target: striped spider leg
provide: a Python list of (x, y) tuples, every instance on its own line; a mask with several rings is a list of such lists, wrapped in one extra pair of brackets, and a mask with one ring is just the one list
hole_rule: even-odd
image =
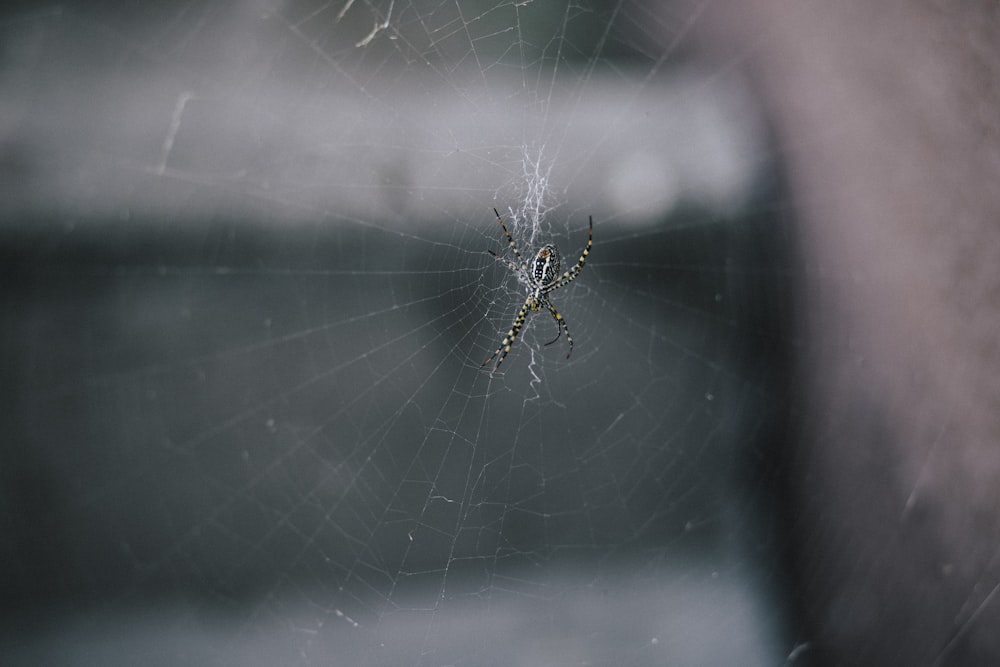
[(556, 342), (565, 330), (569, 346), (568, 359), (572, 353), (574, 343), (565, 319), (552, 304), (549, 298), (550, 293), (572, 282), (580, 273), (590, 253), (593, 243), (593, 226), (592, 215), (589, 220), (589, 234), (587, 243), (574, 267), (560, 275), (561, 256), (553, 244), (545, 244), (535, 255), (529, 264), (525, 262), (498, 211), (494, 208), (494, 212), (502, 228), (509, 245), (520, 264), (499, 256), (491, 250), (487, 250), (491, 255), (515, 273), (519, 274), (527, 286), (528, 294), (510, 329), (494, 353), (482, 363), (484, 367), (500, 355), (492, 372), (497, 371), (509, 352), (520, 333), (530, 312), (540, 312), (544, 306), (556, 321), (558, 329), (557, 337), (545, 344), (550, 345)]

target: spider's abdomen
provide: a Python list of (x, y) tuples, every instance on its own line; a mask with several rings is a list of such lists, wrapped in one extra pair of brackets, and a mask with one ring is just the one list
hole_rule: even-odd
[(537, 285), (545, 287), (551, 284), (559, 277), (560, 271), (560, 257), (555, 245), (545, 245), (537, 253), (532, 263), (531, 270), (531, 276)]

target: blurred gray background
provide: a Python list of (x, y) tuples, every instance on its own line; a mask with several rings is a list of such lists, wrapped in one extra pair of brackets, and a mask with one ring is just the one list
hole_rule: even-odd
[[(5, 664), (650, 664), (981, 664), (997, 653), (986, 629), (997, 613), (995, 424), (988, 419), (994, 345), (959, 342), (940, 303), (966, 303), (974, 331), (989, 339), (992, 271), (972, 269), (967, 283), (945, 275), (965, 244), (927, 249), (942, 211), (913, 195), (960, 182), (965, 207), (953, 218), (973, 226), (990, 204), (975, 182), (992, 164), (986, 151), (973, 177), (945, 157), (977, 133), (967, 109), (992, 109), (991, 100), (938, 92), (992, 67), (971, 12), (946, 16), (919, 6), (892, 16), (860, 9), (783, 11), (778, 1), (740, 6), (568, 4), (231, 3), (213, 6), (61, 5), (4, 9), (0, 71), (0, 159), (4, 393), (11, 425), (0, 452), (2, 652)], [(535, 315), (497, 374), (482, 368), (524, 301), (524, 287), (487, 249), (512, 257), (492, 208), (498, 208), (526, 258), (544, 243), (556, 242), (569, 268), (594, 218), (594, 249), (578, 281), (551, 294), (576, 342), (572, 358), (547, 312)], [(835, 35), (863, 32), (894, 30), (900, 47), (862, 49)], [(937, 109), (930, 121), (889, 110)], [(914, 55), (928, 39), (941, 46), (921, 61)], [(991, 238), (960, 226), (952, 238)]]

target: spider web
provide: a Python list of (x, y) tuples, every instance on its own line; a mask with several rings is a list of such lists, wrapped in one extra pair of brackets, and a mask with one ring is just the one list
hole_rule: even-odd
[[(17, 662), (253, 664), (772, 664), (790, 651), (771, 581), (780, 570), (761, 497), (773, 474), (757, 461), (783, 399), (774, 386), (781, 369), (768, 355), (782, 311), (781, 217), (759, 121), (742, 83), (728, 66), (701, 61), (689, 34), (698, 27), (698, 8), (652, 15), (639, 6), (593, 3), (413, 3), (344, 1), (129, 7), (112, 5), (9, 14), (4, 23), (3, 99), (11, 140), (4, 230), (14, 282), (7, 292), (14, 445), (4, 449), (5, 580), (13, 613), (36, 609), (35, 641), (6, 644)], [(524, 285), (486, 250), (510, 255), (492, 208), (497, 208), (526, 258), (551, 241), (572, 267), (593, 215), (594, 250), (577, 281), (551, 294), (576, 340), (572, 359), (548, 312), (533, 314), (498, 374), (482, 368), (525, 299)]]

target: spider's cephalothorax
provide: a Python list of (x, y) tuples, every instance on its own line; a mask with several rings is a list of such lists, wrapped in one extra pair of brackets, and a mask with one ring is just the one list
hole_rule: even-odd
[(491, 250), (487, 251), (514, 272), (519, 274), (527, 285), (528, 295), (511, 328), (494, 353), (482, 363), (484, 367), (499, 355), (493, 370), (497, 370), (509, 352), (525, 323), (529, 310), (537, 312), (544, 306), (548, 309), (557, 323), (558, 331), (556, 338), (545, 345), (550, 345), (558, 340), (564, 329), (569, 345), (568, 359), (573, 350), (573, 341), (564, 318), (554, 307), (548, 297), (549, 293), (573, 281), (581, 271), (592, 247), (592, 233), (593, 227), (592, 216), (589, 221), (589, 236), (587, 245), (582, 251), (577, 264), (570, 270), (560, 275), (561, 261), (558, 251), (554, 245), (548, 244), (542, 247), (534, 257), (529, 267), (524, 261), (515, 243), (498, 212), (493, 209), (511, 248), (521, 265), (499, 256)]

